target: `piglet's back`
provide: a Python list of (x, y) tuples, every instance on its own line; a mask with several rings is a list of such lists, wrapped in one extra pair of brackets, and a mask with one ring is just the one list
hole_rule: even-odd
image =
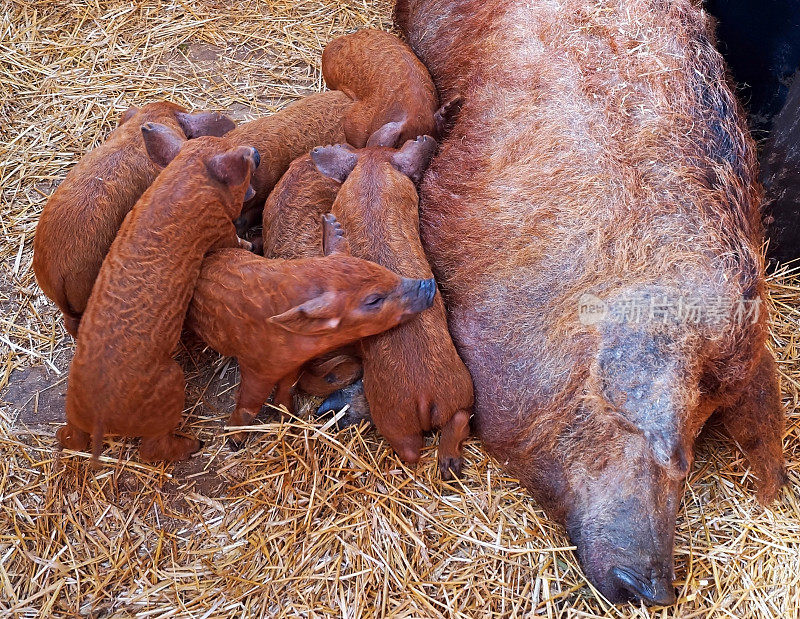
[(138, 124), (128, 122), (115, 129), (106, 142), (84, 156), (68, 174), (47, 202), (39, 221), (34, 242), (34, 268), (39, 285), (64, 313), (78, 317), (84, 311), (95, 278), (104, 256), (125, 216), (157, 175), (158, 169), (149, 159), (143, 147)]
[(330, 212), (341, 183), (320, 173), (310, 156), (306, 154), (293, 162), (269, 196), (264, 208), (263, 219), (264, 257), (290, 259), (321, 256), (322, 252), (322, 236), (319, 223), (321, 215)]
[(284, 260), (280, 259), (266, 259), (243, 250), (226, 248), (210, 253), (203, 261), (187, 316), (187, 325), (207, 343), (222, 354), (249, 359), (255, 364), (265, 355), (264, 346), (277, 347), (285, 340), (287, 332), (280, 328), (269, 326), (265, 321), (270, 317), (281, 313), (304, 300), (314, 297), (315, 281), (328, 276), (346, 278), (363, 266), (361, 261), (343, 257), (329, 258), (317, 258)]
[(352, 101), (348, 96), (340, 92), (334, 91), (314, 94), (304, 98), (271, 115), (242, 124), (227, 135), (232, 144), (254, 146), (263, 156), (263, 162), (253, 175), (252, 184), (256, 194), (243, 206), (242, 213), (247, 218), (246, 225), (252, 225), (261, 220), (261, 209), (270, 192), (293, 161), (318, 145), (340, 142), (345, 139), (342, 123), (343, 118)]
[(345, 124), (347, 142), (360, 148), (366, 145), (399, 145), (404, 141), (425, 134), (433, 134), (435, 125), (434, 116), (438, 103), (438, 98), (434, 84), (427, 70), (408, 45), (394, 35), (380, 30), (366, 29), (333, 40), (325, 48), (322, 58), (323, 76), (328, 87), (340, 90), (356, 100), (349, 112)]
[(223, 249), (211, 253), (204, 259), (187, 316), (187, 325), (207, 343), (223, 355), (236, 356), (241, 351), (257, 347), (258, 334), (264, 330), (262, 322), (274, 313), (272, 307), (280, 305), (281, 287), (274, 281), (276, 265), (282, 261), (265, 259), (240, 249)]
[(102, 266), (86, 310), (71, 371), (66, 414), (79, 411), (85, 415), (89, 406), (104, 419), (106, 433), (141, 436), (139, 427), (131, 427), (136, 421), (136, 415), (123, 416), (124, 411), (135, 413), (159, 382), (159, 373), (175, 348), (204, 254), (214, 246), (235, 245), (237, 241), (232, 221), (244, 192), (243, 186), (237, 201), (206, 173), (203, 152), (222, 142), (222, 138), (203, 137), (187, 143), (154, 184), (146, 191), (122, 226)]
[(104, 258), (124, 218), (159, 173), (159, 168), (148, 158), (140, 130), (142, 123), (155, 122), (170, 128), (178, 134), (193, 137), (200, 135), (220, 135), (232, 127), (234, 122), (221, 114), (205, 113), (189, 114), (183, 107), (166, 101), (161, 101), (128, 110), (105, 142), (84, 156), (70, 171), (48, 201), (39, 220), (35, 237), (33, 266), (39, 285), (64, 313), (66, 327), (74, 335)]

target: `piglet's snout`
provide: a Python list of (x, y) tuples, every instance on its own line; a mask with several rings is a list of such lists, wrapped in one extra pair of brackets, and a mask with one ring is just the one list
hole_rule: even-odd
[[(251, 175), (259, 167), (261, 160), (258, 150), (253, 147), (245, 147), (250, 151), (247, 156), (251, 163)], [(257, 194), (251, 183), (247, 189), (243, 200), (246, 202), (252, 199)], [(238, 217), (234, 222), (237, 227), (237, 233), (241, 236), (247, 231), (244, 229), (240, 232), (239, 230), (242, 217)]]
[(434, 278), (426, 279), (417, 279), (403, 278), (401, 285), (401, 293), (406, 312), (408, 318), (432, 306), (437, 289)]
[(258, 150), (252, 147), (251, 148), (252, 152), (251, 154), (253, 162), (253, 169), (255, 169), (259, 167), (261, 160), (260, 154), (259, 154)]

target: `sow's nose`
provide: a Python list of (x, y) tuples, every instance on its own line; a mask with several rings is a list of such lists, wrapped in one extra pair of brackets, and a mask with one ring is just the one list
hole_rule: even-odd
[(609, 592), (605, 595), (613, 602), (618, 603), (631, 600), (636, 602), (641, 601), (650, 606), (665, 606), (674, 604), (677, 600), (671, 578), (658, 576), (650, 578), (642, 576), (629, 567), (615, 566), (609, 572)]
[(434, 278), (426, 279), (415, 279), (403, 278), (401, 285), (401, 291), (402, 297), (405, 302), (405, 308), (408, 313), (418, 313), (428, 308), (432, 305), (436, 292), (436, 284)]

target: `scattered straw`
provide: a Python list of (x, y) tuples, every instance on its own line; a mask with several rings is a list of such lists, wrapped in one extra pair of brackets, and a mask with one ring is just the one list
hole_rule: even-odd
[[(224, 427), (237, 381), (236, 366), (191, 343), (180, 356), (189, 377), (186, 430), (208, 441), (200, 457), (175, 467), (144, 465), (129, 442), (108, 444), (99, 471), (91, 469), (84, 454), (56, 453), (53, 433), (63, 413), (64, 374), (73, 348), (55, 311), (36, 287), (31, 268), (31, 244), (37, 216), (54, 185), (85, 151), (98, 143), (128, 106), (164, 97), (192, 106), (225, 109), (239, 119), (265, 114), (321, 86), (318, 64), (321, 47), (332, 37), (360, 26), (389, 26), (390, 3), (333, 0), (256, 2), (6, 1), (0, 17), (0, 226), (5, 241), (0, 247), (0, 387), (7, 402), (0, 411), (0, 613), (11, 616), (240, 617), (244, 616), (545, 617), (795, 617), (800, 607), (800, 508), (793, 488), (767, 511), (755, 503), (751, 475), (742, 456), (713, 431), (702, 444), (679, 517), (675, 551), (680, 599), (676, 608), (655, 610), (609, 606), (586, 584), (563, 532), (472, 442), (468, 445), (466, 477), (460, 483), (439, 482), (431, 448), (416, 471), (405, 468), (374, 433), (364, 428), (335, 433), (332, 426), (293, 418), (254, 426), (246, 449), (232, 454), (224, 443)], [(784, 273), (771, 280), (771, 296), (777, 308), (771, 341), (779, 357), (790, 418), (785, 442), (792, 483), (797, 484), (800, 452), (798, 425), (800, 278)]]

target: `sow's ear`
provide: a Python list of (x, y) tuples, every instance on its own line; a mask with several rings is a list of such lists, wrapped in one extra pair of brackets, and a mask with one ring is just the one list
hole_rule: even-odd
[(141, 126), (144, 143), (149, 157), (155, 164), (161, 167), (165, 167), (174, 159), (185, 142), (184, 138), (166, 126), (156, 123), (147, 123)]
[(346, 144), (338, 144), (336, 145), (314, 148), (311, 152), (311, 157), (319, 172), (324, 175), (340, 182), (344, 182), (356, 165), (358, 160), (358, 154), (353, 148)]
[(122, 125), (133, 117), (136, 113), (140, 112), (138, 107), (130, 107), (121, 115), (118, 121), (118, 127)]
[[(647, 442), (655, 460), (671, 479), (683, 479), (688, 473), (692, 458), (692, 450), (687, 428), (686, 412), (689, 406), (687, 385), (695, 383), (694, 370), (686, 365), (687, 352), (668, 330), (661, 331), (624, 323), (601, 323), (601, 341), (593, 371), (600, 389), (600, 394), (630, 429), (641, 434)], [(638, 297), (648, 303), (650, 297), (643, 295)]]
[(420, 136), (414, 140), (407, 141), (392, 157), (392, 163), (398, 170), (410, 178), (413, 182), (418, 183), (421, 179), (424, 172), (427, 168), (433, 156), (437, 146), (436, 140), (429, 136)]
[(329, 334), (339, 326), (340, 320), (336, 302), (336, 295), (332, 292), (328, 292), (319, 296), (278, 315), (271, 317), (268, 321), (292, 333), (309, 336)]
[(207, 168), (211, 176), (221, 183), (231, 186), (236, 186), (245, 181), (251, 171), (250, 164), (251, 155), (257, 168), (260, 158), (254, 148), (240, 146), (214, 156), (207, 162)]
[(176, 117), (187, 138), (190, 139), (202, 136), (213, 136), (220, 137), (235, 128), (235, 122), (225, 115), (213, 112), (190, 113), (178, 112)]

